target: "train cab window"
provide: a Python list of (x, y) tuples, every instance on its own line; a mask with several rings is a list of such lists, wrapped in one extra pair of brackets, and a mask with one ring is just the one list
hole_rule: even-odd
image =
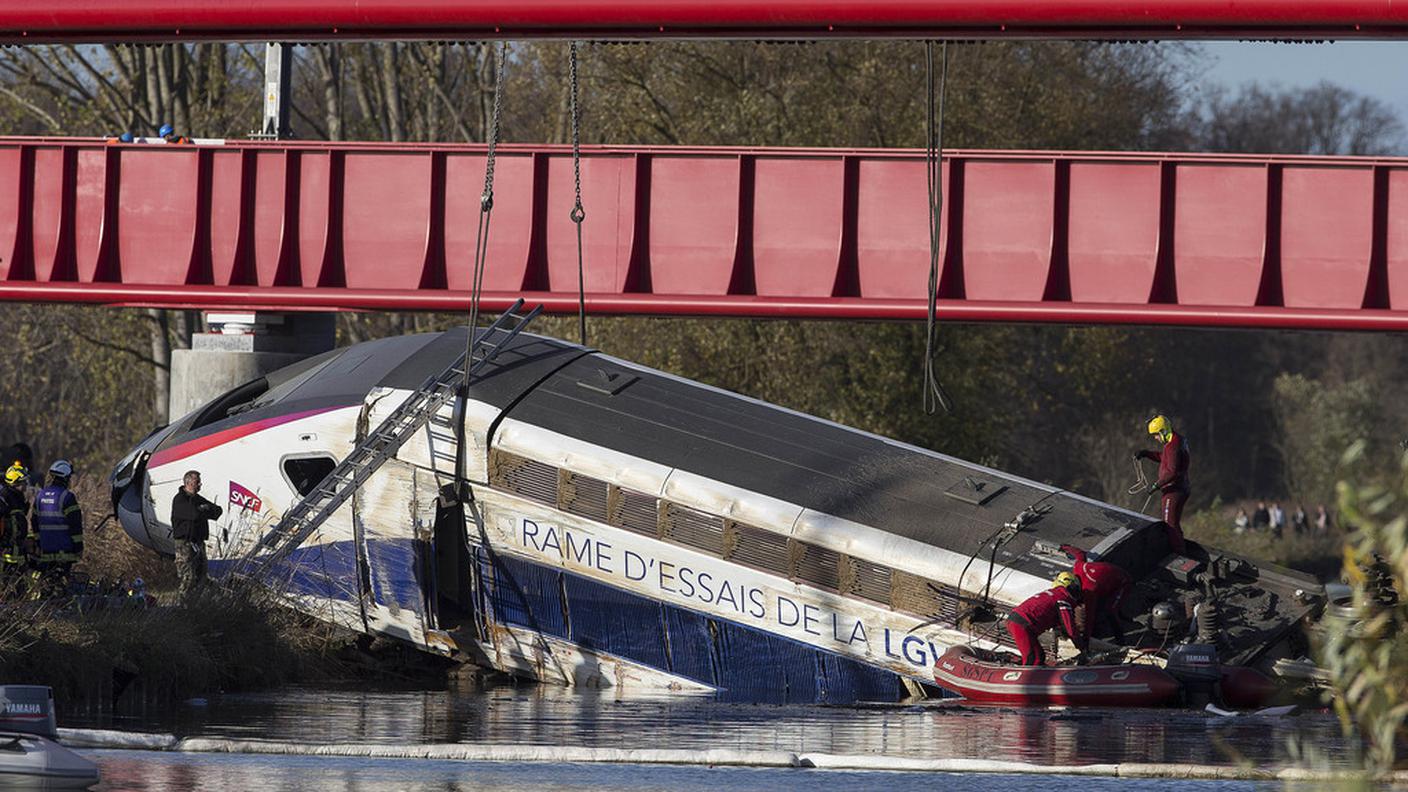
[(230, 390), (206, 405), (194, 419), (187, 431), (195, 430), (224, 419), (241, 411), (269, 390), (268, 378), (259, 378)]
[(288, 482), (300, 496), (307, 496), (336, 466), (336, 462), (331, 456), (320, 455), (285, 459), (283, 463), (283, 472)]

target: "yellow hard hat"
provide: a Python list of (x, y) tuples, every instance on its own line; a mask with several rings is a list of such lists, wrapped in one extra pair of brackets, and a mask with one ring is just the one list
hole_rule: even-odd
[(1148, 433), (1152, 435), (1162, 435), (1166, 432), (1171, 431), (1171, 424), (1168, 418), (1161, 414), (1153, 417), (1148, 424)]
[(1054, 583), (1056, 587), (1071, 588), (1079, 588), (1079, 579), (1070, 572), (1060, 572), (1054, 579)]
[(15, 463), (8, 468), (4, 475), (4, 483), (13, 487), (28, 482), (28, 470), (18, 463)]

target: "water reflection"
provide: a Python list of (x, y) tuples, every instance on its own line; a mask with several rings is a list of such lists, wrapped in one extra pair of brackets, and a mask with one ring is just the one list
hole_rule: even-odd
[(180, 736), (247, 738), (304, 743), (482, 743), (637, 748), (721, 748), (938, 758), (992, 758), (1064, 765), (1110, 762), (1251, 763), (1262, 767), (1288, 764), (1288, 741), (1298, 737), (1343, 762), (1350, 753), (1332, 716), (1315, 712), (1291, 718), (1213, 718), (1194, 712), (1171, 710), (1018, 711), (967, 707), (950, 702), (919, 705), (850, 706), (737, 704), (693, 697), (617, 698), (607, 693), (540, 686), (480, 688), (467, 686), (436, 690), (343, 690), (294, 688), (271, 692), (210, 697), (207, 706), (186, 706), (129, 714), (59, 711), (62, 726), (172, 732)]

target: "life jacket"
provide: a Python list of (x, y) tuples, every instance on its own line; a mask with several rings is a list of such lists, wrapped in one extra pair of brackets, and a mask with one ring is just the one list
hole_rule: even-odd
[(82, 517), (80, 507), (74, 494), (64, 486), (55, 484), (41, 489), (35, 500), (33, 526), (38, 535), (41, 561), (58, 562), (69, 562), (78, 560), (82, 547)]

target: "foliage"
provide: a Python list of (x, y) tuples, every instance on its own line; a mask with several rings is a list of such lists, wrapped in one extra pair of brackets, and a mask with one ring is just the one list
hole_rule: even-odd
[(121, 453), (153, 428), (151, 373), (143, 364), (148, 359), (132, 349), (124, 352), (115, 348), (134, 335), (146, 342), (149, 336), (145, 313), (76, 306), (9, 305), (0, 333), (0, 343), (7, 352), (7, 375), (0, 384), (0, 445), (24, 440), (34, 447), (37, 464), (46, 469), (51, 459), (69, 458), (83, 475), (98, 479), (105, 475)]
[(1358, 439), (1377, 437), (1376, 428), (1380, 423), (1377, 407), (1379, 399), (1367, 381), (1360, 379), (1343, 382), (1329, 382), (1311, 379), (1301, 374), (1281, 374), (1275, 381), (1272, 405), (1278, 424), (1277, 439), (1281, 449), (1288, 492), (1325, 493), (1332, 490), (1336, 481), (1342, 478), (1363, 482), (1371, 475), (1371, 460), (1384, 457), (1386, 444), (1377, 440), (1365, 442), (1365, 454), (1355, 457), (1355, 470), (1344, 470), (1342, 451)]
[[(1408, 592), (1408, 455), (1404, 456), (1394, 483), (1356, 486), (1341, 481), (1339, 506), (1344, 519), (1357, 527), (1343, 548), (1344, 573), (1353, 590), (1354, 618), (1327, 617), (1328, 633), (1320, 661), (1332, 673), (1336, 694), (1334, 705), (1347, 730), (1356, 729), (1366, 742), (1366, 764), (1372, 771), (1383, 772), (1395, 767), (1398, 741), (1408, 736), (1404, 723), (1408, 715), (1408, 638), (1402, 629), (1408, 622), (1408, 600), (1397, 596), (1386, 602), (1380, 582), (1390, 583), (1397, 592)], [(1352, 465), (1364, 452), (1363, 443), (1354, 445), (1346, 455), (1346, 463)]]

